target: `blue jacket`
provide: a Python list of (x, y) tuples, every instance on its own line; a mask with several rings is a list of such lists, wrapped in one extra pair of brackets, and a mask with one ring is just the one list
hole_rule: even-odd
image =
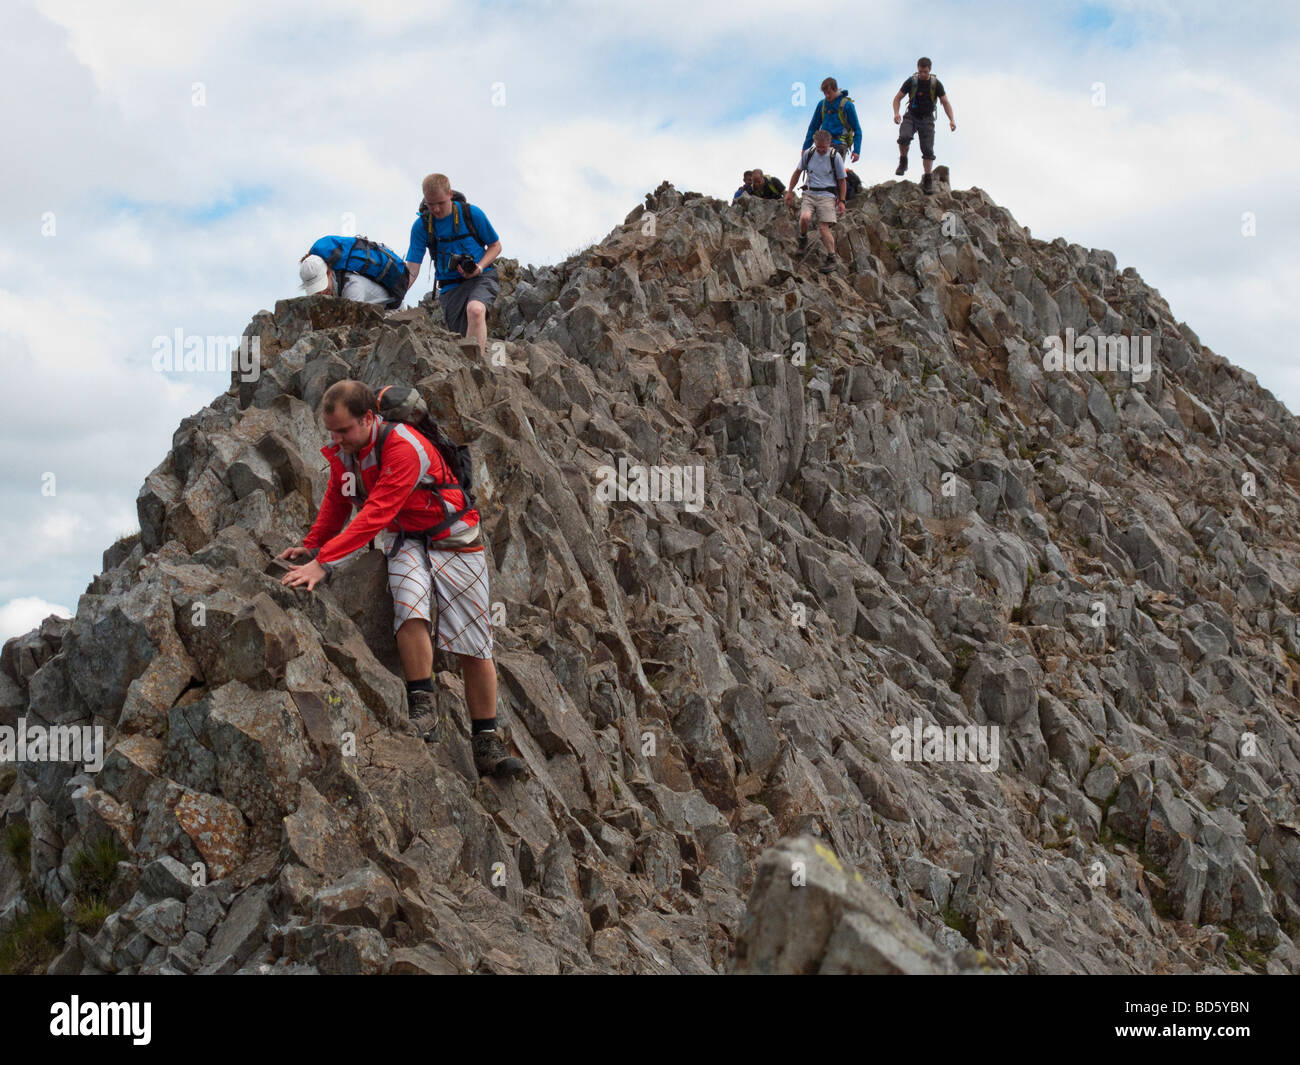
[[(860, 154), (863, 136), (854, 104), (849, 97), (848, 90), (841, 90), (835, 102), (828, 106), (824, 98), (818, 102), (808, 128), (802, 150), (806, 150), (812, 145), (814, 135), (818, 129), (824, 129), (831, 133), (834, 144), (847, 142), (850, 130), (853, 135), (852, 153)], [(841, 122), (840, 113), (842, 108), (845, 121)]]

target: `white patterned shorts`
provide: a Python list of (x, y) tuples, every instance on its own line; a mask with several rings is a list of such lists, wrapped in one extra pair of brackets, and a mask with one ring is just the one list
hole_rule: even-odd
[(416, 617), (432, 624), (432, 600), (436, 596), (437, 610), (436, 646), (451, 653), (484, 659), (492, 657), (492, 638), (487, 570), (483, 544), (427, 551), (421, 539), (402, 538), (387, 550), (389, 588), (394, 607), (394, 632), (406, 621)]

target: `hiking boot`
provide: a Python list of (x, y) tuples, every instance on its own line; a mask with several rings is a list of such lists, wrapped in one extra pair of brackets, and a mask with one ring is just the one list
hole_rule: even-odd
[(411, 724), (418, 736), (428, 743), (437, 743), (442, 721), (442, 716), (436, 704), (434, 692), (418, 691), (408, 694)]
[(907, 156), (900, 156), (900, 160), (895, 172), (897, 175), (901, 176), (905, 174), (908, 164)]
[(927, 194), (932, 194), (932, 173), (924, 173), (921, 184), (923, 191)]
[(832, 254), (828, 254), (823, 265), (819, 268), (821, 273), (828, 274), (833, 272), (836, 268), (836, 257)]
[(797, 249), (800, 254), (807, 250), (808, 240), (807, 233), (800, 233), (797, 242)]
[(500, 778), (508, 778), (522, 775), (526, 770), (525, 762), (509, 754), (498, 731), (485, 731), (472, 736), (472, 746), (476, 768), (480, 774)]

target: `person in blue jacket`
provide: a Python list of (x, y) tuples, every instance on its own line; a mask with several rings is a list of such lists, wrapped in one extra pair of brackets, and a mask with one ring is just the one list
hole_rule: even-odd
[(745, 171), (743, 174), (742, 185), (733, 195), (732, 202), (733, 204), (739, 201), (742, 197), (750, 192), (749, 184), (750, 186), (751, 171)]
[(832, 148), (843, 158), (851, 149), (850, 163), (859, 161), (863, 135), (854, 104), (847, 90), (839, 90), (836, 79), (828, 77), (820, 84), (824, 99), (818, 103), (808, 127), (802, 150), (806, 152), (812, 146), (814, 134), (820, 129), (825, 129), (832, 135)]
[(407, 288), (407, 272), (401, 259), (385, 246), (362, 237), (329, 235), (318, 239), (300, 260), (301, 289), (306, 296), (322, 293), (356, 301), (380, 305), (390, 309), (399, 307)]
[(486, 347), (486, 314), (498, 295), (499, 285), (492, 262), (501, 254), (502, 244), (484, 212), (453, 192), (447, 175), (435, 173), (427, 176), (422, 183), (423, 198), (419, 215), (412, 227), (406, 263), (412, 285), (418, 276), (427, 250), (433, 262), (438, 296), (449, 329), (473, 338), (484, 355)]

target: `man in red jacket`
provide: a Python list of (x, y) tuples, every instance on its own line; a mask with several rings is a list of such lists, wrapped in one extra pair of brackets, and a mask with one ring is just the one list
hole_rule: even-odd
[[(511, 777), (524, 771), (524, 762), (509, 755), (497, 731), (495, 666), (493, 661), (487, 571), (477, 509), (472, 510), (437, 448), (410, 425), (400, 422), (387, 423), (377, 412), (376, 397), (364, 383), (346, 379), (331, 385), (322, 398), (322, 418), (334, 444), (321, 450), (330, 465), (330, 478), (316, 521), (301, 545), (286, 549), (277, 557), (288, 560), (317, 553), (313, 562), (292, 566), (281, 583), (313, 590), (319, 581), (381, 534), (385, 540), (397, 646), (407, 686), (412, 725), (430, 743), (438, 738), (439, 722), (432, 687), (433, 646), (430, 635), (433, 596), (437, 599), (437, 636), (440, 647), (459, 656), (472, 729), (472, 744), (479, 773)], [(387, 428), (379, 463), (374, 454), (376, 439)]]

